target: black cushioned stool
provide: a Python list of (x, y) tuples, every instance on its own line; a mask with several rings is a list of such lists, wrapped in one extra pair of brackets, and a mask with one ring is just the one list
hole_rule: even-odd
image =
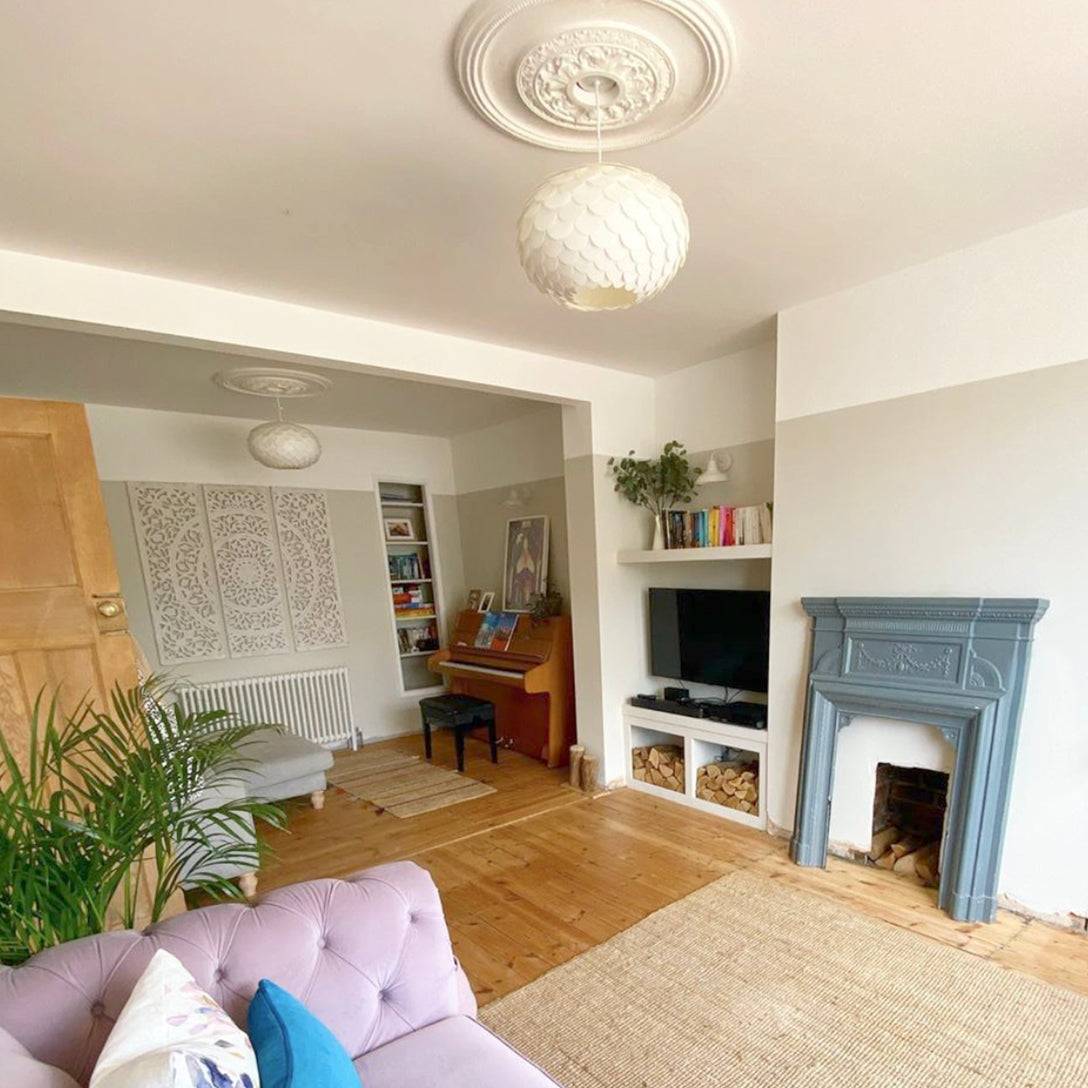
[(441, 696), (424, 698), (420, 701), (426, 760), (430, 761), (432, 754), (431, 729), (442, 727), (454, 729), (458, 772), (464, 772), (464, 734), (474, 728), (487, 727), (492, 763), (498, 763), (498, 753), (494, 706), (489, 701), (462, 694), (447, 694)]

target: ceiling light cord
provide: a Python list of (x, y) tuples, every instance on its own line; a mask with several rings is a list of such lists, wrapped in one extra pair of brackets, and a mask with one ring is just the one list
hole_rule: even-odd
[(598, 165), (603, 162), (602, 139), (602, 124), (600, 98), (600, 79), (598, 76), (594, 81), (596, 124), (597, 158)]

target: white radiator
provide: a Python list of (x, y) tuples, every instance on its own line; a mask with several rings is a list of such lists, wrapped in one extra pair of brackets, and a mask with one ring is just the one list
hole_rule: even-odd
[(353, 748), (357, 746), (346, 667), (326, 669), (206, 683), (178, 689), (176, 694), (183, 708), (189, 712), (221, 709), (237, 714), (244, 722), (282, 725), (287, 731), (326, 746), (340, 745), (349, 740)]

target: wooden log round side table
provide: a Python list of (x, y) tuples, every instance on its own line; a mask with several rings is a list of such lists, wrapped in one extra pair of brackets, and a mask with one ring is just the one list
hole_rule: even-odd
[(498, 749), (494, 705), (489, 701), (462, 694), (447, 694), (441, 696), (422, 698), (420, 703), (426, 759), (430, 762), (432, 755), (431, 728), (453, 728), (455, 735), (457, 770), (464, 773), (464, 736), (471, 729), (487, 727), (492, 763), (498, 763)]

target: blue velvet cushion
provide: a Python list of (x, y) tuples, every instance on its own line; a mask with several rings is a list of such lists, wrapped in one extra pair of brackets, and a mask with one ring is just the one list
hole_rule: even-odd
[(262, 1088), (360, 1088), (360, 1083), (349, 1056), (332, 1032), (299, 1001), (282, 988), (266, 979), (261, 980), (248, 1012), (248, 1033), (255, 1051)]

